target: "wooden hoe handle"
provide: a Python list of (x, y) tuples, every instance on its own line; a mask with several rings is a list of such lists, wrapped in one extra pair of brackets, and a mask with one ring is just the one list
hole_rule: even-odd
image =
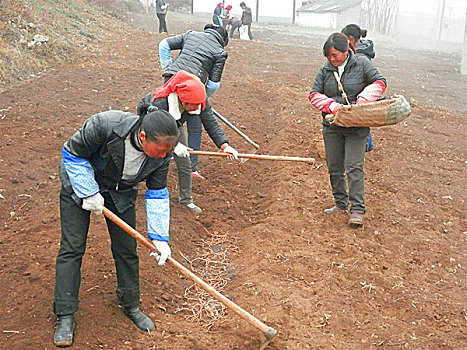
[[(167, 262), (179, 270), (183, 274), (202, 288), (226, 306), (255, 327), (262, 331), (267, 340), (271, 340), (277, 333), (277, 331), (258, 320), (258, 319), (240, 307), (197, 276), (181, 264), (171, 257), (168, 257)], [(159, 253), (152, 242), (146, 237), (133, 228), (107, 208), (103, 208), (103, 214), (112, 221), (132, 236), (139, 242), (153, 252)]]
[[(259, 159), (264, 160), (287, 161), (293, 161), (306, 162), (312, 164), (315, 162), (315, 158), (305, 158), (299, 157), (279, 156), (268, 155), (250, 154), (243, 154), (239, 153), (238, 156), (240, 158)], [(189, 153), (195, 155), (219, 156), (222, 157), (229, 157), (230, 155), (229, 153), (221, 152), (201, 151), (189, 150)]]

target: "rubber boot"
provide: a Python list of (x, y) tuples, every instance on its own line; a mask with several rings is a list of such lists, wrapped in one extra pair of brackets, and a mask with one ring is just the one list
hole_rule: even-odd
[(63, 316), (57, 316), (56, 330), (54, 334), (54, 344), (58, 347), (68, 347), (72, 345), (73, 341), (73, 334), (75, 327), (75, 320), (74, 315), (65, 315)]
[(147, 332), (151, 331), (155, 328), (154, 324), (150, 318), (143, 313), (141, 311), (138, 307), (137, 308), (129, 309), (124, 309), (123, 311), (126, 316), (131, 320), (132, 320), (137, 327), (141, 330)]

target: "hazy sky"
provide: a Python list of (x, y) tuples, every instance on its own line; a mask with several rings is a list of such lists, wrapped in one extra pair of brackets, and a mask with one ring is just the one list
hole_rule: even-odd
[[(439, 10), (444, 1), (445, 7), (445, 17), (465, 17), (467, 5), (467, 0), (403, 0), (399, 0), (399, 4), (400, 12), (405, 13), (416, 13), (430, 14), (437, 17)], [(256, 12), (256, 5), (258, 1), (259, 5), (259, 12), (260, 16), (291, 17), (293, 12), (293, 2), (294, 0), (243, 0), (252, 10), (254, 15)], [(212, 13), (217, 4), (222, 0), (193, 0), (194, 4), (194, 12), (201, 12)], [(232, 9), (231, 14), (241, 14), (242, 11), (239, 4), (242, 0), (226, 0), (223, 2), (227, 5), (232, 5)], [(296, 0), (296, 9), (301, 8), (302, 0)]]
[(400, 11), (403, 12), (425, 13), (432, 14), (437, 14), (444, 2), (445, 9), (445, 13), (448, 14), (447, 12), (454, 12), (461, 16), (465, 16), (465, 10), (467, 6), (467, 0), (408, 0), (400, 0)]

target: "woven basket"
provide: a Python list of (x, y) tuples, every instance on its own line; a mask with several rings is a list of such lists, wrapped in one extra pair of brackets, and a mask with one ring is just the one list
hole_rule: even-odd
[(338, 110), (336, 115), (328, 115), (325, 117), (331, 124), (346, 127), (377, 127), (391, 125), (398, 123), (406, 118), (410, 115), (411, 111), (410, 105), (402, 95), (396, 95), (388, 99), (365, 104), (351, 105), (342, 105)]

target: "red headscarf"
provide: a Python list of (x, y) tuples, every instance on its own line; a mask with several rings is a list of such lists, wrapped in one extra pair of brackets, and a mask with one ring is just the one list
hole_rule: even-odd
[(178, 95), (179, 99), (183, 102), (197, 105), (201, 104), (201, 110), (204, 110), (206, 102), (206, 94), (205, 87), (197, 76), (182, 70), (175, 74), (168, 80), (164, 86), (154, 91), (152, 95), (154, 96), (153, 101), (159, 98), (163, 98), (174, 92)]
[(222, 3), (218, 3), (217, 6), (218, 7), (223, 7), (224, 5), (224, 3), (220, 2)]
[(231, 5), (227, 5), (225, 8), (225, 9), (230, 10), (232, 9), (232, 6)]

